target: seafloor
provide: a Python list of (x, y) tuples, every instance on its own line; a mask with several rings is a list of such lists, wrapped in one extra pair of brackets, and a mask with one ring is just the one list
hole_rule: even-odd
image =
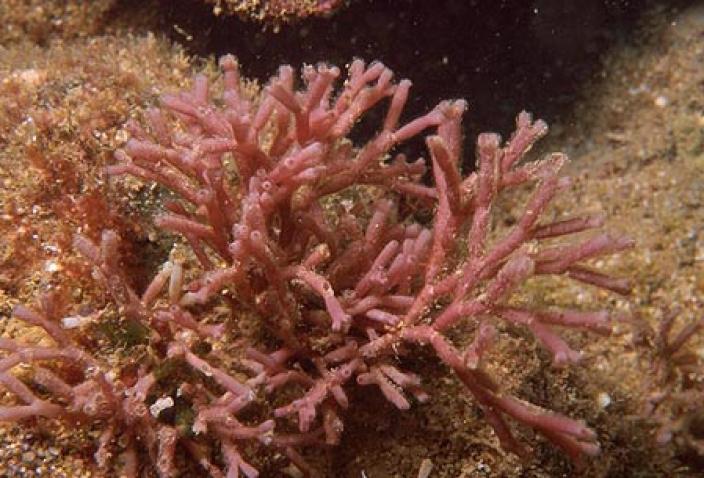
[[(559, 451), (526, 429), (519, 433), (535, 447), (531, 458), (523, 461), (503, 451), (474, 404), (445, 368), (416, 358), (433, 400), (401, 414), (377, 394), (356, 394), (358, 414), (349, 414), (342, 445), (320, 458), (326, 477), (414, 477), (432, 467), (429, 477), (619, 477), (702, 476), (704, 460), (677, 438), (661, 447), (654, 440), (655, 423), (642, 415), (645, 396), (652, 393), (653, 333), (667, 308), (680, 307), (680, 324), (702, 318), (704, 298), (704, 7), (699, 6), (671, 16), (655, 12), (643, 14), (636, 33), (601, 56), (597, 73), (584, 82), (539, 149), (565, 151), (572, 159), (568, 172), (576, 179), (572, 191), (554, 207), (558, 210), (607, 212), (609, 229), (630, 235), (637, 241), (636, 249), (607, 259), (600, 266), (633, 280), (634, 294), (622, 299), (566, 283), (533, 283), (522, 300), (567, 305), (604, 301), (634, 317), (632, 321), (618, 325), (612, 337), (600, 338), (573, 333), (567, 337), (583, 349), (587, 358), (581, 366), (555, 370), (530, 338), (515, 332), (500, 342), (489, 363), (503, 388), (533, 402), (584, 420), (598, 432), (603, 451), (577, 471)], [(204, 67), (214, 75), (214, 59), (189, 56), (188, 49), (148, 26), (158, 14), (135, 2), (123, 2), (128, 10), (116, 10), (114, 1), (76, 2), (3, 0), (0, 13), (0, 334), (31, 339), (36, 332), (8, 318), (13, 304), (31, 302), (37, 291), (52, 285), (72, 288), (75, 298), (105, 300), (69, 244), (77, 227), (90, 232), (112, 226), (134, 234), (133, 246), (159, 251), (164, 240), (147, 220), (159, 206), (159, 193), (134, 181), (106, 182), (102, 170), (125, 137), (120, 127), (163, 92), (186, 86), (193, 72)], [(100, 476), (91, 465), (94, 431), (45, 422), (0, 427), (0, 477), (67, 477)], [(499, 205), (501, 223), (511, 224), (522, 191)], [(137, 276), (151, 273), (156, 264), (127, 264)], [(704, 358), (704, 333), (688, 346)], [(688, 377), (693, 383), (704, 379), (704, 374)], [(270, 473), (296, 475), (291, 469)]]

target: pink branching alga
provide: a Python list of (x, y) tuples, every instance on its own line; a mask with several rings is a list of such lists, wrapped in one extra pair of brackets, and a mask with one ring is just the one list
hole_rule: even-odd
[[(602, 233), (571, 235), (603, 226), (603, 216), (582, 216), (548, 223), (539, 220), (553, 198), (571, 184), (558, 174), (567, 160), (563, 154), (552, 154), (539, 161), (522, 161), (534, 143), (548, 131), (544, 122), (519, 113), (514, 134), (505, 142), (492, 132), (478, 136), (476, 173), (462, 175), (462, 116), (467, 106), (463, 100), (442, 102), (426, 114), (405, 123), (400, 121), (412, 82), (392, 80), (392, 72), (381, 63), (351, 62), (345, 83), (336, 88), (340, 69), (324, 64), (302, 68), (303, 86), (296, 88), (293, 68), (284, 65), (255, 99), (243, 93), (235, 57), (222, 57), (222, 93), (214, 96), (206, 76), (196, 75), (191, 91), (161, 97), (161, 107), (147, 110), (145, 127), (134, 121), (126, 125), (131, 137), (107, 171), (111, 176), (130, 175), (167, 188), (180, 200), (165, 201), (166, 212), (155, 219), (159, 228), (182, 236), (195, 257), (191, 271), (175, 260), (166, 263), (143, 292), (135, 290), (121, 267), (118, 233), (105, 230), (99, 242), (78, 234), (74, 245), (90, 264), (124, 318), (146, 326), (151, 359), (131, 375), (116, 373), (98, 354), (83, 347), (70, 317), (63, 317), (47, 294), (36, 308), (17, 306), (15, 317), (44, 329), (56, 345), (33, 345), (1, 338), (0, 381), (18, 402), (0, 407), (0, 420), (17, 421), (32, 417), (62, 418), (103, 427), (95, 457), (99, 466), (118, 468), (124, 476), (138, 476), (142, 468), (152, 465), (163, 478), (178, 475), (180, 455), (188, 456), (214, 477), (259, 476), (251, 462), (274, 452), (285, 456), (306, 475), (316, 473), (304, 458), (303, 448), (338, 445), (342, 437), (350, 387), (373, 386), (398, 410), (429, 399), (421, 377), (409, 370), (403, 359), (424, 346), (453, 371), (482, 411), (504, 449), (522, 455), (528, 449), (513, 436), (512, 421), (532, 428), (576, 459), (599, 452), (596, 434), (585, 423), (507, 395), (485, 369), (486, 352), (500, 338), (499, 323), (526, 328), (560, 366), (580, 361), (580, 355), (556, 331), (563, 326), (608, 335), (613, 317), (607, 310), (578, 311), (517, 306), (510, 299), (519, 286), (534, 276), (558, 275), (625, 295), (629, 283), (586, 267), (585, 261), (631, 247), (631, 240)], [(492, 208), (501, 193), (526, 183), (534, 189), (516, 223), (499, 238), (491, 228)], [(223, 357), (222, 340), (232, 340), (228, 328), (244, 316), (254, 317), (273, 340), (245, 345), (239, 357)], [(388, 100), (381, 127), (372, 139), (359, 147), (349, 136), (363, 114)], [(396, 150), (410, 139), (425, 135), (429, 159), (409, 160)], [(447, 334), (460, 324), (474, 335), (458, 345)], [(229, 318), (214, 324), (208, 311), (229, 306)], [(52, 364), (64, 361), (82, 372), (69, 378)], [(191, 411), (190, 419), (164, 413), (177, 404)], [(410, 205), (432, 212), (432, 221), (417, 219)], [(18, 376), (11, 370), (18, 364), (30, 364), (31, 373)], [(166, 373), (159, 367), (168, 362), (180, 364), (178, 373)]]
[(655, 435), (656, 444), (664, 445), (674, 441), (678, 448), (687, 452), (693, 452), (699, 456), (704, 456), (704, 440), (701, 436), (701, 421), (704, 399), (704, 392), (702, 359), (693, 343), (704, 328), (704, 317), (689, 322), (675, 330), (680, 310), (676, 308), (663, 310), (663, 314), (657, 331), (648, 330), (649, 334), (655, 339), (654, 356), (647, 357), (652, 368), (643, 413), (648, 420), (658, 425)]

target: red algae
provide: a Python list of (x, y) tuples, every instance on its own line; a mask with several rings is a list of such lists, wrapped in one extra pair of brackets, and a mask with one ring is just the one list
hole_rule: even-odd
[[(698, 369), (676, 370), (661, 383), (651, 364), (663, 358), (657, 335), (663, 308), (676, 303), (680, 311), (670, 342), (685, 325), (699, 320), (704, 289), (699, 234), (703, 183), (700, 96), (702, 42), (697, 25), (683, 16), (675, 25), (662, 26), (639, 46), (622, 48), (606, 59), (603, 78), (585, 89), (590, 99), (577, 106), (574, 120), (557, 127), (547, 142), (566, 148), (575, 160), (565, 167), (574, 180), (568, 194), (574, 203), (556, 202), (545, 211), (545, 220), (561, 221), (577, 210), (596, 215), (606, 211), (605, 228), (635, 237), (639, 247), (593, 264), (614, 275), (634, 277), (632, 298), (624, 299), (563, 280), (532, 279), (514, 294), (511, 305), (584, 309), (598, 302), (623, 313), (637, 311), (635, 320), (615, 324), (615, 336), (594, 340), (593, 335), (567, 331), (560, 335), (583, 355), (583, 367), (550, 368), (554, 357), (518, 325), (498, 326), (499, 339), (481, 354), (481, 364), (506, 393), (586, 421), (599, 436), (600, 458), (584, 462), (589, 476), (696, 476), (701, 467), (690, 443), (698, 428), (686, 426), (658, 445), (657, 432), (687, 410), (677, 395), (700, 382)], [(183, 264), (186, 282), (197, 278), (198, 258), (181, 242), (153, 227), (149, 219), (174, 197), (133, 179), (107, 180), (103, 168), (128, 137), (119, 131), (126, 118), (140, 118), (145, 110), (158, 104), (157, 95), (189, 85), (194, 62), (159, 38), (134, 38), (124, 33), (96, 38), (91, 8), (78, 9), (70, 1), (59, 17), (16, 10), (9, 45), (0, 52), (2, 74), (0, 112), (1, 235), (0, 304), (2, 337), (43, 346), (52, 343), (43, 331), (10, 317), (10, 309), (20, 301), (40, 312), (32, 297), (54, 289), (58, 319), (67, 319), (78, 345), (106, 362), (105, 368), (129, 388), (137, 383), (139, 363), (150, 360), (143, 328), (135, 328), (90, 274), (92, 268), (72, 247), (73, 234), (81, 230), (96, 246), (102, 230), (113, 229), (122, 237), (119, 254), (128, 285), (142, 292), (164, 261)], [(419, 374), (432, 399), (422, 405), (409, 395), (410, 410), (394, 413), (401, 401), (389, 390), (392, 402), (368, 386), (347, 388), (355, 412), (344, 414), (345, 430), (335, 451), (303, 456), (326, 476), (553, 476), (572, 472), (560, 452), (526, 428), (514, 427), (518, 440), (535, 448), (529, 464), (501, 450), (494, 433), (472, 399), (456, 399), (467, 392), (429, 350), (420, 349), (412, 356), (401, 350), (403, 369)], [(11, 476), (98, 476), (92, 462), (100, 430), (45, 419), (0, 427), (0, 474)], [(237, 340), (216, 352), (224, 367), (236, 368), (242, 343), (277, 345), (255, 314), (244, 313), (227, 336)], [(491, 241), (514, 226), (530, 191), (524, 187), (495, 202)], [(368, 221), (380, 196), (373, 188), (359, 188), (324, 206), (328, 215), (354, 203), (353, 212)], [(325, 311), (316, 319), (326, 321), (325, 285), (304, 274), (291, 283), (308, 302)], [(283, 456), (252, 460), (265, 476), (297, 476)], [(660, 390), (672, 390), (675, 400), (658, 402), (656, 421), (643, 414), (643, 399)], [(457, 348), (471, 347), (476, 328), (460, 324), (450, 337)], [(703, 334), (693, 334), (678, 353), (696, 366)], [(229, 305), (223, 303), (205, 314), (206, 326), (230, 321)], [(81, 368), (52, 365), (52, 370), (74, 384), (83, 379)], [(430, 217), (422, 200), (402, 204), (402, 218), (411, 211), (419, 217)], [(75, 13), (66, 31), (45, 22)], [(189, 476), (202, 476), (201, 465), (178, 462)], [(159, 397), (149, 404), (168, 414), (169, 405)], [(26, 369), (17, 375), (26, 383), (36, 387)], [(90, 59), (106, 57), (120, 65), (98, 64)], [(215, 81), (213, 62), (206, 62), (206, 75)], [(297, 432), (299, 422), (292, 418), (289, 431)], [(3, 405), (14, 403), (10, 395), (2, 394)], [(169, 364), (158, 372), (172, 378)], [(235, 377), (244, 380), (249, 372), (241, 369)], [(45, 187), (35, 185), (36, 177), (45, 180)], [(375, 320), (393, 319), (374, 312)], [(210, 352), (198, 345), (196, 355)], [(284, 400), (301, 397), (293, 391)], [(325, 351), (326, 340), (315, 345)]]
[[(581, 356), (553, 328), (576, 328), (609, 335), (614, 317), (606, 309), (567, 309), (518, 304), (511, 300), (514, 290), (533, 277), (560, 275), (619, 294), (629, 294), (629, 283), (589, 267), (586, 262), (631, 248), (632, 240), (607, 234), (581, 234), (602, 227), (603, 217), (596, 215), (540, 221), (550, 202), (571, 183), (558, 173), (568, 159), (556, 152), (538, 161), (521, 161), (548, 126), (524, 112), (517, 116), (515, 133), (504, 143), (496, 133), (482, 133), (477, 140), (477, 173), (461, 174), (463, 100), (445, 101), (413, 121), (400, 121), (412, 82), (392, 80), (392, 72), (379, 62), (352, 61), (342, 87), (334, 88), (341, 70), (324, 64), (302, 68), (303, 87), (296, 89), (291, 67), (283, 66), (259, 95), (252, 97), (241, 81), (235, 58), (222, 57), (222, 92), (214, 97), (207, 75), (196, 75), (191, 90), (160, 97), (161, 107), (146, 110), (147, 128), (128, 120), (129, 139), (106, 170), (110, 176), (129, 175), (160, 184), (181, 199), (168, 201), (154, 223), (161, 229), (183, 236), (200, 268), (188, 283), (182, 261), (169, 259), (146, 287), (140, 287), (123, 265), (120, 236), (114, 229), (103, 229), (99, 241), (81, 227), (72, 245), (92, 267), (92, 276), (105, 288), (122, 325), (142, 332), (124, 344), (127, 354), (140, 350), (152, 357), (130, 375), (87, 350), (81, 334), (71, 332), (101, 315), (94, 304), (83, 302), (92, 312), (66, 311), (57, 304), (57, 292), (42, 293), (36, 306), (15, 305), (13, 317), (44, 330), (54, 344), (38, 346), (22, 340), (1, 340), (0, 381), (18, 400), (0, 408), (3, 422), (43, 418), (78, 419), (101, 429), (94, 457), (99, 468), (135, 477), (152, 468), (162, 477), (176, 476), (190, 464), (199, 464), (208, 475), (259, 476), (257, 463), (279, 454), (305, 476), (319, 473), (306, 459), (311, 448), (339, 445), (346, 416), (355, 410), (347, 394), (353, 385), (372, 386), (400, 411), (429, 400), (422, 377), (407, 369), (403, 361), (418, 354), (406, 350), (428, 347), (439, 362), (450, 368), (480, 407), (504, 449), (525, 458), (530, 452), (514, 435), (510, 421), (532, 427), (576, 461), (600, 453), (596, 434), (584, 423), (506, 394), (488, 372), (484, 359), (507, 325), (527, 329), (560, 367), (581, 361)], [(497, 236), (491, 225), (491, 208), (505, 190), (532, 185), (533, 191), (511, 230)], [(361, 116), (386, 98), (389, 107), (375, 137), (356, 147), (348, 137)], [(275, 340), (262, 343), (224, 334), (249, 316)], [(424, 132), (432, 164), (391, 152)], [(435, 212), (428, 224), (398, 213), (397, 201), (416, 201)], [(20, 363), (34, 368), (30, 379), (48, 392), (48, 396), (33, 391), (10, 371)], [(459, 349), (449, 334), (461, 324), (473, 328), (469, 344)], [(376, 199), (364, 209), (346, 191), (375, 191)], [(74, 379), (42, 364), (52, 360), (77, 370)], [(214, 310), (231, 309), (222, 322), (210, 322)], [(348, 238), (336, 236), (333, 227), (346, 230)], [(432, 187), (421, 180), (432, 169)]]

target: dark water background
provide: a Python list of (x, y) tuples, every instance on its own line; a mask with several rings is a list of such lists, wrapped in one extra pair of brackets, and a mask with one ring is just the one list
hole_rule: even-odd
[[(239, 58), (245, 75), (266, 81), (283, 62), (298, 68), (301, 64), (323, 61), (342, 66), (355, 57), (381, 60), (401, 76), (412, 79), (414, 86), (406, 112), (407, 119), (426, 110), (445, 98), (466, 98), (471, 108), (465, 118), (466, 138), (474, 138), (478, 132), (489, 130), (509, 133), (516, 113), (524, 108), (551, 123), (566, 120), (583, 84), (601, 73), (600, 60), (615, 45), (637, 41), (634, 32), (644, 23), (644, 11), (673, 15), (693, 1), (602, 0), (355, 0), (330, 18), (314, 18), (275, 29), (223, 15), (213, 18), (212, 7), (199, 0), (162, 0), (160, 8), (165, 32), (192, 52), (201, 55), (219, 55), (232, 52)], [(360, 135), (372, 134), (361, 124)], [(370, 125), (377, 124), (372, 117)]]

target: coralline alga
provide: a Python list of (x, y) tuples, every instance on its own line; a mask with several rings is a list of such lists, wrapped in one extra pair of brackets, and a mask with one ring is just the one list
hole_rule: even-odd
[[(405, 359), (424, 346), (451, 370), (477, 404), (505, 450), (521, 455), (529, 451), (511, 432), (515, 422), (534, 429), (575, 459), (600, 452), (596, 434), (584, 423), (505, 394), (485, 368), (486, 353), (507, 326), (526, 328), (552, 356), (556, 366), (579, 362), (580, 356), (555, 330), (566, 326), (608, 335), (613, 317), (608, 311), (526, 307), (511, 300), (514, 291), (533, 276), (558, 275), (624, 295), (629, 284), (585, 266), (585, 261), (631, 247), (631, 240), (593, 231), (602, 227), (603, 216), (577, 216), (553, 222), (539, 220), (549, 204), (571, 182), (558, 174), (568, 159), (558, 152), (537, 161), (523, 161), (531, 146), (548, 131), (546, 124), (522, 112), (508, 142), (489, 132), (477, 137), (477, 172), (461, 174), (463, 100), (442, 102), (426, 114), (403, 124), (401, 118), (411, 84), (409, 80), (393, 81), (391, 71), (380, 63), (351, 62), (345, 83), (335, 87), (341, 70), (324, 64), (302, 68), (302, 86), (297, 89), (292, 68), (286, 65), (255, 98), (243, 94), (235, 58), (222, 57), (221, 94), (213, 95), (207, 78), (196, 75), (191, 91), (161, 97), (161, 107), (145, 111), (145, 127), (131, 121), (126, 127), (131, 136), (107, 172), (112, 176), (130, 175), (165, 187), (178, 199), (164, 201), (165, 212), (154, 220), (159, 228), (181, 236), (192, 252), (192, 264), (171, 258), (141, 291), (121, 267), (119, 234), (107, 229), (99, 239), (77, 234), (73, 243), (111, 297), (122, 321), (142, 328), (146, 360), (117, 368), (88, 346), (79, 326), (92, 318), (79, 314), (86, 306), (63, 306), (55, 294), (47, 293), (33, 306), (16, 306), (14, 317), (44, 330), (54, 345), (36, 345), (1, 337), (0, 381), (16, 400), (0, 408), (0, 421), (55, 418), (101, 429), (94, 458), (99, 467), (135, 477), (152, 466), (161, 477), (175, 476), (190, 461), (214, 477), (259, 476), (255, 464), (274, 454), (285, 456), (305, 475), (317, 473), (304, 457), (306, 448), (336, 446), (344, 430), (344, 418), (356, 405), (347, 398), (350, 387), (375, 388), (400, 411), (431, 398)], [(534, 189), (516, 223), (504, 234), (493, 234), (492, 207), (502, 192), (523, 185)], [(363, 115), (383, 102), (388, 102), (379, 131), (364, 145), (355, 145), (352, 130)], [(409, 160), (397, 150), (405, 143), (424, 134), (430, 160)], [(260, 339), (236, 337), (235, 327), (245, 317), (256, 320)], [(460, 344), (448, 334), (461, 324), (466, 335)]]

